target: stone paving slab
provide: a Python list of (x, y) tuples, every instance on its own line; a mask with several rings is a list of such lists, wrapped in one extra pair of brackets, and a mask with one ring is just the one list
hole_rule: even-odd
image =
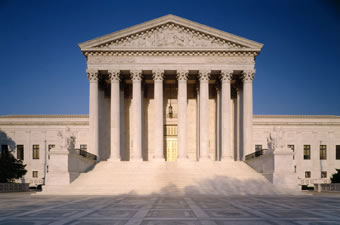
[(163, 195), (141, 196), (124, 195), (114, 196), (45, 196), (28, 194), (0, 194), (0, 224), (10, 225), (25, 224), (35, 225), (52, 224), (56, 225), (67, 224), (72, 225), (81, 224), (140, 225), (245, 225), (267, 225), (340, 225), (340, 195), (336, 195), (270, 196), (206, 196), (202, 195), (194, 196), (173, 196)]

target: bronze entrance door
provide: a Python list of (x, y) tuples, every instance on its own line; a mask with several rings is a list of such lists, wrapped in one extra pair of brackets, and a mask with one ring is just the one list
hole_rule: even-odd
[(164, 148), (165, 153), (165, 157), (166, 161), (176, 161), (177, 159), (178, 152), (177, 151), (177, 125), (165, 125), (165, 133), (164, 131), (165, 137), (164, 136), (165, 145), (164, 143), (165, 149)]

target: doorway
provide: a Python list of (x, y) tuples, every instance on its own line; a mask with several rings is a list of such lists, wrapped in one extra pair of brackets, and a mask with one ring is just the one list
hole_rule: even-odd
[(164, 153), (166, 161), (176, 161), (177, 159), (178, 154), (177, 143), (177, 125), (165, 125), (165, 130), (164, 134), (165, 134), (164, 140), (165, 142), (164, 147), (165, 145)]

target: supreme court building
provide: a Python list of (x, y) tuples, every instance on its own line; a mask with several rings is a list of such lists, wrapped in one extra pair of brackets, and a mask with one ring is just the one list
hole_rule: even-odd
[[(246, 189), (253, 184), (251, 191), (267, 191), (268, 183), (279, 184), (287, 180), (295, 186), (329, 182), (331, 176), (340, 165), (340, 116), (276, 115), (253, 115), (253, 82), (255, 76), (255, 60), (263, 45), (253, 41), (172, 15), (168, 15), (79, 44), (87, 64), (86, 71), (89, 83), (89, 115), (12, 115), (0, 116), (0, 139), (1, 149), (8, 148), (27, 165), (28, 172), (24, 179), (32, 185), (45, 184), (52, 186), (70, 185), (70, 189), (53, 189), (59, 192), (76, 193), (93, 193), (106, 186), (106, 193), (122, 193), (129, 187), (143, 187), (151, 193), (154, 187), (142, 185), (154, 183), (163, 188), (170, 183), (184, 189), (196, 183), (209, 182), (219, 176), (231, 181), (213, 180), (225, 191)], [(215, 189), (206, 193), (217, 193)]]

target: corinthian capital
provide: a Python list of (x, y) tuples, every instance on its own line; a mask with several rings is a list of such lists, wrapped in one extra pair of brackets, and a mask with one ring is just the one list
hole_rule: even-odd
[(189, 71), (187, 70), (177, 70), (177, 80), (180, 81), (187, 81), (188, 79), (188, 75)]
[(138, 81), (142, 81), (143, 76), (142, 75), (142, 70), (132, 70), (131, 72), (130, 70), (130, 75), (131, 79), (133, 82)]
[(164, 70), (154, 70), (152, 71), (153, 75), (153, 77), (152, 75), (154, 81), (163, 81), (164, 79)]
[(242, 74), (241, 78), (243, 81), (244, 82), (251, 82), (254, 78), (255, 70), (246, 70), (242, 72)]
[(86, 73), (87, 71), (88, 80), (91, 81), (98, 81), (99, 79), (99, 75), (97, 70), (87, 70)]
[(222, 70), (220, 76), (221, 81), (224, 82), (230, 82), (232, 80), (233, 74), (233, 70)]
[(118, 70), (109, 70), (108, 72), (109, 76), (109, 80), (118, 82), (120, 81), (120, 71)]
[(209, 81), (211, 73), (211, 71), (209, 70), (200, 70), (199, 73), (199, 80), (202, 81)]

